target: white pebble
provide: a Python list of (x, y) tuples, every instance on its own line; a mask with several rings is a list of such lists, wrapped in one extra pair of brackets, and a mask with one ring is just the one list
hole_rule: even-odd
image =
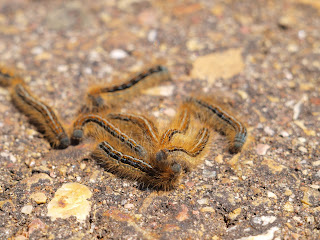
[(157, 31), (154, 29), (153, 29), (149, 31), (147, 38), (149, 42), (154, 42), (156, 40), (157, 36)]
[(281, 131), (280, 134), (281, 137), (288, 137), (289, 135), (289, 133), (285, 131)]
[(121, 49), (115, 49), (110, 52), (110, 57), (113, 59), (122, 59), (127, 57), (128, 55), (129, 54), (125, 51)]
[(274, 131), (273, 129), (272, 129), (268, 126), (267, 125), (264, 129), (264, 130), (268, 135), (273, 136), (275, 132)]

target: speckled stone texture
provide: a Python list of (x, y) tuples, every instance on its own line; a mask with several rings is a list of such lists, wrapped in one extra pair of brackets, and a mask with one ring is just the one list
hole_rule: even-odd
[[(66, 126), (70, 125), (83, 101), (88, 85), (124, 81), (133, 72), (142, 69), (148, 64), (159, 61), (168, 67), (172, 76), (172, 81), (152, 90), (123, 105), (123, 111), (136, 109), (136, 113), (147, 113), (160, 121), (168, 122), (174, 115), (179, 104), (184, 98), (197, 92), (213, 96), (229, 105), (248, 127), (249, 138), (245, 149), (238, 155), (229, 155), (224, 137), (216, 134), (209, 154), (197, 169), (183, 177), (177, 189), (169, 192), (160, 192), (138, 188), (136, 183), (117, 178), (86, 158), (90, 148), (88, 143), (62, 150), (52, 150), (48, 143), (12, 104), (7, 89), (0, 87), (0, 239), (232, 239), (320, 239), (320, 130), (320, 3), (315, 0), (227, 0), (148, 1), (140, 0), (51, 1), (37, 0), (0, 0), (0, 62), (4, 65), (14, 67), (22, 74), (33, 92), (57, 111)], [(48, 205), (65, 183), (77, 183), (93, 195), (83, 201), (89, 204), (90, 210), (81, 222), (76, 214), (66, 218), (51, 218), (48, 214)], [(65, 207), (62, 199), (57, 205)]]

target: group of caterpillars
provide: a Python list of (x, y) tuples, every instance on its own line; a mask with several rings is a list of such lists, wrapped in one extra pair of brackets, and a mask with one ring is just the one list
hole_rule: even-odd
[(107, 170), (118, 176), (137, 181), (144, 187), (166, 190), (170, 190), (177, 186), (182, 175), (196, 167), (206, 155), (211, 137), (212, 131), (218, 131), (227, 137), (229, 144), (229, 152), (235, 154), (241, 150), (246, 141), (247, 135), (246, 127), (237, 119), (221, 107), (212, 105), (205, 100), (189, 97), (178, 108), (177, 114), (169, 125), (163, 126), (150, 118), (132, 113), (117, 113), (117, 104), (122, 101), (123, 96), (134, 96), (141, 92), (140, 90), (171, 79), (166, 67), (160, 66), (154, 66), (140, 73), (122, 84), (109, 87), (96, 87), (89, 89), (84, 106), (80, 110), (79, 115), (67, 132), (51, 107), (39, 100), (32, 93), (26, 85), (22, 77), (9, 68), (0, 67), (0, 85), (10, 90), (12, 102), (21, 112), (25, 114), (50, 143), (53, 148), (64, 149), (70, 145), (77, 145), (86, 138), (94, 139), (95, 147), (90, 156)]

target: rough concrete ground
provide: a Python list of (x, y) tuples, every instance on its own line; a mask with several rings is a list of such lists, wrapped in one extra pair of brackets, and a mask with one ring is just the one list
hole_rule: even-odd
[[(228, 153), (224, 138), (218, 134), (204, 163), (183, 178), (178, 188), (170, 193), (138, 189), (136, 183), (117, 178), (102, 169), (94, 162), (83, 159), (87, 152), (86, 144), (64, 150), (52, 150), (47, 142), (11, 103), (7, 89), (0, 89), (0, 239), (28, 239), (257, 239), (320, 239), (320, 149), (319, 145), (320, 111), (320, 4), (316, 0), (212, 1), (149, 1), (137, 0), (79, 1), (2, 0), (0, 4), (0, 60), (4, 65), (17, 67), (35, 94), (55, 108), (68, 125), (73, 120), (83, 100), (87, 87), (95, 83), (109, 82), (113, 79), (126, 79), (129, 74), (160, 58), (169, 69), (174, 81), (153, 90), (125, 105), (123, 109), (136, 109), (140, 113), (148, 113), (166, 122), (174, 115), (179, 101), (197, 91), (212, 95), (229, 104), (247, 125), (250, 135), (247, 146), (240, 154), (233, 156)], [(51, 217), (49, 204), (67, 186), (79, 190), (77, 197), (86, 196), (77, 203), (81, 208), (76, 209), (71, 200), (70, 208), (75, 208), (72, 216), (64, 219)], [(56, 213), (59, 207), (66, 208), (65, 201), (52, 207)]]

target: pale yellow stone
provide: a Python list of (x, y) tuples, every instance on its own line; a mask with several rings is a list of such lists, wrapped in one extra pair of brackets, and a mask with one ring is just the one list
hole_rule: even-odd
[(292, 195), (292, 191), (290, 189), (286, 189), (284, 194), (287, 196), (291, 196)]
[(301, 187), (301, 189), (304, 193), (303, 199), (300, 201), (304, 204), (310, 206), (314, 206), (310, 200), (310, 197), (314, 199), (320, 199), (320, 192), (316, 189), (311, 188), (307, 187)]
[(167, 97), (172, 96), (173, 92), (175, 87), (172, 85), (168, 86), (160, 86), (146, 89), (142, 91), (142, 93), (147, 95), (154, 96), (160, 96)]
[(266, 204), (267, 206), (271, 206), (272, 203), (270, 199), (261, 197), (258, 198), (254, 201), (252, 203), (253, 206), (258, 206), (262, 204)]
[(215, 159), (216, 162), (221, 164), (222, 162), (223, 164), (223, 155), (220, 154), (216, 156)]
[(238, 208), (228, 214), (229, 219), (233, 220), (237, 218), (240, 214), (241, 212), (241, 208)]
[(248, 94), (244, 91), (242, 90), (237, 90), (237, 92), (243, 100), (244, 100), (248, 98)]
[(202, 212), (209, 212), (213, 213), (216, 211), (211, 207), (204, 207), (199, 210)]
[(211, 239), (214, 240), (220, 240), (221, 238), (215, 235), (214, 236), (213, 235)]
[(205, 47), (203, 43), (202, 45), (197, 39), (191, 39), (187, 41), (186, 45), (188, 50), (193, 51), (197, 51), (201, 50)]
[(283, 207), (284, 210), (288, 212), (293, 212), (294, 211), (294, 207), (293, 207), (292, 203), (288, 202), (287, 201)]
[(268, 96), (267, 97), (271, 102), (275, 102), (276, 103), (280, 101), (280, 99), (278, 97)]
[(312, 162), (312, 164), (314, 167), (319, 166), (320, 166), (320, 160), (318, 161), (316, 161)]
[(36, 192), (32, 194), (31, 194), (30, 198), (34, 200), (37, 204), (41, 204), (46, 203), (47, 198), (45, 194), (42, 192)]
[(85, 163), (81, 163), (80, 165), (80, 169), (83, 170), (86, 168), (86, 164)]
[(307, 129), (305, 126), (303, 121), (302, 121), (297, 120), (293, 122), (302, 129), (305, 133), (306, 134), (309, 136), (316, 136), (316, 132), (313, 130)]
[(52, 220), (59, 218), (63, 218), (63, 219), (67, 218), (71, 216), (75, 216), (79, 221), (84, 221), (89, 214), (91, 207), (91, 203), (87, 199), (91, 197), (92, 193), (88, 187), (84, 185), (77, 183), (66, 183), (60, 188), (56, 191), (55, 196), (48, 204), (48, 216), (50, 216)]
[(287, 167), (285, 167), (285, 166), (278, 163), (273, 160), (269, 159), (265, 159), (260, 163), (263, 165), (267, 165), (269, 168), (273, 173), (280, 172)]
[(236, 49), (232, 49), (222, 52), (215, 53), (203, 56), (198, 57), (193, 64), (193, 68), (191, 74), (192, 77), (197, 78), (208, 80), (209, 83), (213, 83), (217, 78), (229, 78), (234, 76), (240, 73), (244, 70), (244, 65), (243, 60), (241, 55), (242, 51), (241, 47)]
[(31, 214), (32, 210), (33, 210), (33, 206), (31, 205), (26, 205), (22, 207), (21, 212), (25, 214)]

